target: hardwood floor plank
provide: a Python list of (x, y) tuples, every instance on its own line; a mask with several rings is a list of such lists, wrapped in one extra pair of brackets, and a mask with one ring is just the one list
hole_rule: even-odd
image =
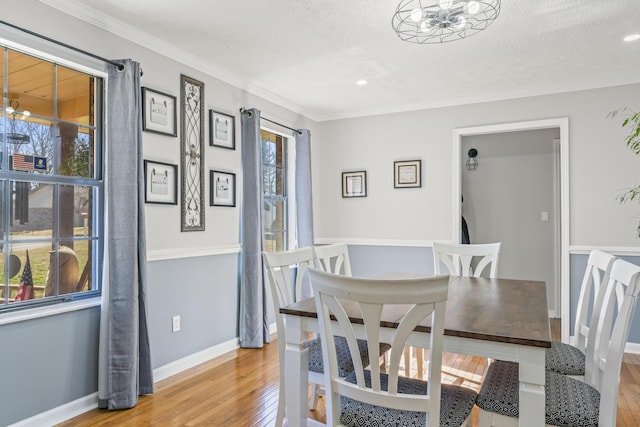
[[(272, 427), (276, 417), (279, 381), (278, 344), (274, 341), (260, 349), (238, 349), (157, 383), (155, 393), (150, 396), (142, 396), (134, 409), (117, 411), (93, 410), (57, 425), (61, 427), (108, 426), (128, 427), (149, 426), (205, 426)], [(625, 354), (622, 368), (617, 423), (619, 427), (640, 427), (640, 355)], [(446, 353), (443, 356), (443, 382), (452, 382), (479, 390), (487, 365), (486, 358)], [(309, 411), (309, 417), (324, 422), (325, 416), (324, 399), (320, 399), (318, 411)], [(560, 339), (559, 320), (553, 320), (551, 329), (553, 339)], [(477, 411), (473, 410), (473, 426), (477, 426)], [(412, 372), (412, 376), (417, 376), (418, 372)]]

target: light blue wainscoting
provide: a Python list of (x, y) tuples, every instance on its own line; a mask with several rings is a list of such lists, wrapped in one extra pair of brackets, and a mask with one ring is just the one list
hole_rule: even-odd
[(0, 325), (0, 426), (6, 426), (92, 394), (97, 392), (98, 346), (100, 307), (95, 306), (90, 308)]
[[(589, 254), (570, 254), (570, 291), (571, 335), (574, 336), (574, 326), (577, 308), (577, 304), (584, 274), (588, 259)], [(628, 342), (638, 344), (640, 343), (640, 308), (637, 307), (635, 312), (630, 331)], [(620, 258), (635, 264), (640, 265), (640, 256), (617, 256)]]
[[(229, 253), (185, 258), (179, 258), (149, 262), (148, 267), (149, 318), (150, 340), (153, 367), (157, 368), (219, 344), (238, 337), (238, 304), (239, 298), (238, 253)], [(180, 315), (180, 332), (172, 332), (172, 318), (176, 315)]]
[(349, 245), (349, 252), (353, 276), (368, 277), (390, 272), (407, 272), (430, 275), (434, 274), (433, 257), (432, 247), (406, 246), (384, 246), (362, 245)]

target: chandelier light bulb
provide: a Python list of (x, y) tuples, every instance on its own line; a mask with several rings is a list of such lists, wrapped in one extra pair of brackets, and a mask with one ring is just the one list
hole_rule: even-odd
[(440, 0), (439, 3), (439, 7), (442, 9), (447, 10), (451, 9), (453, 2), (453, 0)]
[(454, 27), (458, 28), (462, 28), (464, 27), (466, 23), (466, 19), (464, 16), (460, 15), (453, 20), (453, 23)]
[(413, 9), (411, 13), (411, 18), (413, 22), (419, 22), (421, 19), (422, 21), (423, 14), (421, 9), (419, 8), (415, 8), (417, 9)]
[(420, 25), (420, 29), (424, 34), (424, 32), (428, 32), (431, 29), (429, 25), (426, 21), (423, 21)]
[(13, 114), (15, 110), (14, 108), (9, 106), (9, 107), (6, 108), (6, 112), (9, 114)]
[(467, 13), (474, 15), (478, 13), (480, 9), (480, 3), (477, 1), (473, 0), (466, 3), (465, 9)]

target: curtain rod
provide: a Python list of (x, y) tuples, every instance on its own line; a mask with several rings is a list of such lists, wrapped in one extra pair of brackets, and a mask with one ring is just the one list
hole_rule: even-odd
[[(261, 119), (275, 124), (290, 130), (299, 134), (301, 136), (303, 132), (301, 130), (292, 128), (290, 127), (262, 116), (261, 115)], [(248, 110), (243, 107), (239, 109), (241, 113), (248, 112)]]
[(9, 23), (5, 21), (0, 20), (0, 23), (33, 36), (38, 37), (47, 41), (64, 47), (75, 51), (99, 60), (112, 65), (116, 67), (118, 71), (122, 71), (126, 68), (123, 64), (104, 58), (94, 54), (75, 47), (48, 37), (23, 28), (17, 26)]

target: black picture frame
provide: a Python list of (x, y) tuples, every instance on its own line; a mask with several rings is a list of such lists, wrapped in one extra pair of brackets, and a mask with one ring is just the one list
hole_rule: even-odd
[(236, 173), (216, 170), (210, 170), (210, 206), (236, 207)]
[(235, 150), (235, 116), (213, 110), (209, 110), (209, 145), (228, 149)]
[(346, 172), (342, 172), (342, 198), (363, 197), (367, 197), (367, 180), (366, 171), (348, 171)]
[(176, 96), (165, 93), (146, 87), (142, 87), (142, 95), (143, 131), (176, 137), (177, 135), (177, 100)]
[(421, 160), (409, 160), (405, 161), (394, 161), (394, 188), (420, 188), (422, 185)]
[(145, 188), (145, 203), (156, 204), (160, 204), (177, 205), (177, 187), (178, 165), (150, 160), (144, 160)]

